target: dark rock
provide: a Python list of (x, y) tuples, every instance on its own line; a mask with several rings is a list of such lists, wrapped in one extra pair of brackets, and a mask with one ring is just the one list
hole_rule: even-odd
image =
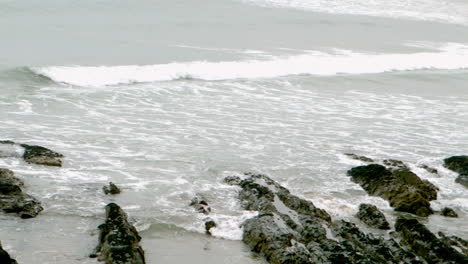
[(265, 256), (269, 263), (280, 264), (308, 264), (313, 263), (317, 264), (380, 263), (392, 264), (397, 263), (422, 263), (417, 260), (415, 255), (400, 247), (396, 241), (392, 240), (377, 239), (360, 231), (354, 224), (344, 221), (333, 222), (327, 212), (314, 206), (312, 202), (300, 198), (293, 195), (286, 189), (265, 175), (247, 174), (248, 178), (241, 181), (240, 185), (242, 189), (239, 194), (242, 206), (246, 209), (259, 211), (259, 215), (243, 222), (243, 240), (253, 251)]
[(422, 180), (415, 174), (409, 170), (405, 169), (396, 169), (390, 170), (381, 165), (375, 164), (369, 164), (371, 165), (355, 167), (348, 171), (348, 175), (351, 176), (353, 181), (361, 185), (362, 188), (371, 195), (378, 196), (383, 198), (389, 201), (391, 206), (397, 211), (409, 212), (421, 216), (427, 216), (433, 213), (429, 201), (437, 199), (437, 189), (433, 184), (426, 180)]
[(374, 162), (374, 160), (370, 158), (363, 156), (359, 156), (355, 154), (351, 153), (345, 153), (343, 154), (353, 159), (358, 160), (365, 162), (372, 163), (370, 162)]
[(384, 215), (375, 205), (367, 204), (360, 204), (358, 213), (356, 216), (363, 222), (369, 226), (374, 228), (383, 229), (385, 230), (390, 229), (390, 226)]
[(0, 144), (4, 144), (13, 145), (16, 143), (10, 140), (0, 140)]
[(442, 209), (441, 214), (442, 215), (448, 217), (458, 217), (458, 215), (453, 209), (446, 207)]
[(107, 194), (111, 194), (112, 195), (121, 193), (120, 187), (119, 189), (114, 183), (111, 182), (110, 181), (108, 186), (104, 186), (103, 188), (103, 192), (107, 195)]
[(434, 174), (438, 174), (438, 170), (434, 168), (428, 166), (424, 164), (422, 165), (419, 166), (419, 167), (424, 169), (430, 173)]
[(409, 247), (419, 256), (429, 263), (452, 264), (464, 264), (468, 263), (468, 256), (462, 254), (439, 239), (424, 226), (415, 219), (407, 219), (400, 217), (396, 220), (395, 228), (401, 237), (401, 243)]
[(459, 175), (456, 179), (455, 182), (461, 184), (466, 187), (468, 188), (468, 175), (464, 174), (461, 174), (463, 175)]
[(0, 246), (0, 263), (3, 264), (17, 264), (16, 260), (12, 259), (8, 253), (3, 249), (1, 243)]
[(404, 169), (409, 170), (409, 169), (402, 161), (390, 159), (386, 159), (388, 160), (383, 160), (383, 162), (386, 166), (397, 169)]
[(210, 219), (206, 219), (205, 222), (205, 228), (206, 234), (211, 235), (211, 231), (210, 231), (211, 229), (216, 227), (217, 226), (214, 220)]
[(241, 178), (237, 176), (227, 176), (224, 180), (227, 184), (232, 185), (239, 185), (241, 182)]
[(20, 144), (25, 150), (23, 157), (26, 162), (31, 163), (50, 166), (55, 166), (62, 167), (62, 158), (65, 157), (61, 154), (40, 146), (36, 146), (24, 144)]
[(464, 155), (460, 155), (462, 156), (454, 156), (444, 159), (444, 163), (445, 167), (462, 175), (468, 175), (468, 156)]
[(206, 200), (201, 196), (195, 196), (191, 201), (190, 206), (194, 207), (197, 212), (205, 214), (209, 214), (211, 211), (211, 209)]
[(98, 257), (98, 261), (103, 261), (107, 264), (145, 264), (144, 252), (142, 248), (139, 244), (141, 238), (138, 234), (137, 230), (128, 222), (126, 213), (115, 203), (111, 203), (106, 206), (106, 219), (105, 223), (99, 226), (100, 233), (99, 238), (99, 243), (95, 251), (89, 257)]
[(438, 232), (438, 234), (440, 238), (441, 241), (448, 245), (457, 249), (458, 249), (458, 251), (463, 253), (464, 255), (468, 256), (468, 241), (460, 238), (456, 236), (447, 236), (441, 232)]
[(33, 197), (29, 195), (22, 192), (21, 187), (24, 184), (21, 180), (14, 176), (14, 174), (11, 170), (5, 169), (0, 169), (0, 209), (7, 213), (14, 213), (18, 214), (22, 218), (31, 218), (37, 216), (43, 209), (39, 201)]

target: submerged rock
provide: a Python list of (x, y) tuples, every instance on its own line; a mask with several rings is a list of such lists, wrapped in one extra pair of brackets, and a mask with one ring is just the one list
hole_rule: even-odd
[(99, 238), (99, 243), (94, 253), (89, 256), (92, 257), (98, 257), (98, 261), (103, 261), (107, 264), (145, 264), (144, 252), (139, 243), (141, 239), (135, 227), (128, 222), (126, 213), (115, 203), (111, 203), (106, 206), (106, 219), (105, 223), (99, 226), (100, 233)]
[(0, 244), (0, 263), (3, 264), (17, 264), (16, 260), (11, 258), (9, 254), (3, 249), (1, 243)]
[(384, 215), (375, 205), (369, 204), (360, 204), (358, 213), (356, 216), (363, 222), (369, 226), (374, 228), (383, 229), (385, 230), (390, 229), (390, 226)]
[(378, 196), (383, 198), (389, 201), (391, 206), (397, 211), (407, 212), (422, 216), (427, 216), (433, 213), (429, 201), (437, 199), (437, 189), (433, 184), (426, 180), (422, 180), (415, 174), (409, 170), (400, 168), (390, 170), (383, 166), (378, 164), (369, 164), (371, 165), (355, 167), (348, 171), (348, 175), (351, 176), (353, 181), (361, 185), (364, 190), (371, 195)]
[(33, 197), (27, 194), (23, 193), (21, 186), (23, 186), (23, 182), (19, 178), (15, 177), (13, 171), (6, 169), (0, 169), (0, 209), (7, 213), (15, 213), (24, 219), (28, 218), (32, 218), (38, 215), (43, 209), (40, 202)]
[(444, 165), (449, 169), (458, 173), (460, 175), (456, 178), (455, 182), (459, 183), (463, 185), (468, 188), (468, 156), (464, 155), (460, 156), (454, 156), (444, 159)]
[(451, 208), (446, 207), (442, 209), (441, 214), (442, 215), (448, 217), (458, 217), (458, 214)]
[(351, 153), (344, 153), (344, 155), (348, 156), (348, 157), (353, 159), (358, 160), (365, 162), (372, 163), (370, 162), (374, 162), (374, 160), (365, 156), (361, 156)]
[(438, 170), (434, 168), (428, 166), (424, 164), (422, 165), (419, 166), (419, 167), (424, 169), (430, 173), (434, 174), (438, 174)]
[(53, 151), (44, 147), (24, 144), (19, 145), (25, 149), (23, 156), (23, 158), (26, 162), (31, 163), (50, 166), (55, 166), (62, 167), (62, 158), (65, 157), (61, 154)]
[(422, 224), (415, 219), (407, 219), (400, 217), (396, 220), (395, 228), (401, 238), (401, 243), (409, 247), (419, 256), (429, 263), (446, 264), (464, 264), (468, 263), (468, 256), (464, 255), (439, 239)]
[(383, 163), (387, 166), (391, 168), (398, 169), (404, 169), (409, 170), (409, 169), (406, 164), (401, 161), (392, 159), (386, 159), (388, 160), (383, 160)]
[(384, 263), (388, 264), (395, 263), (422, 263), (417, 260), (415, 255), (400, 247), (396, 241), (392, 240), (377, 239), (360, 231), (358, 227), (351, 223), (342, 220), (333, 222), (327, 212), (314, 206), (312, 202), (305, 200), (293, 195), (286, 189), (265, 175), (257, 174), (245, 174), (248, 178), (240, 182), (239, 186), (242, 188), (239, 193), (241, 204), (244, 209), (259, 211), (259, 215), (243, 222), (243, 240), (253, 251), (262, 254), (270, 263), (279, 264), (308, 264), (313, 263), (317, 264), (362, 263)]
[[(211, 212), (211, 208), (208, 204), (207, 200), (203, 197), (200, 195), (196, 195), (191, 201), (190, 206), (194, 207), (197, 212), (203, 214), (207, 215)], [(213, 219), (212, 221), (212, 219), (208, 217), (204, 219), (205, 225), (205, 230), (207, 235), (211, 235), (211, 229), (217, 227), (217, 225)]]
[(114, 183), (110, 182), (109, 181), (109, 185), (103, 187), (103, 191), (107, 196), (107, 194), (111, 194), (112, 195), (121, 193), (121, 192), (120, 188), (115, 185)]

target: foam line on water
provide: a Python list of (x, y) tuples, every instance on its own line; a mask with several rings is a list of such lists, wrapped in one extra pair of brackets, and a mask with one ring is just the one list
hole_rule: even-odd
[(432, 21), (456, 24), (468, 25), (468, 7), (467, 3), (459, 0), (370, 0), (366, 1), (358, 0), (287, 0), (240, 0), (244, 2), (265, 7), (290, 8), (324, 13), (337, 14), (360, 15), (394, 18), (402, 18), (414, 20)]
[(300, 55), (277, 57), (267, 60), (250, 60), (217, 62), (199, 61), (137, 66), (139, 65), (113, 66), (64, 66), (36, 67), (30, 68), (34, 73), (51, 79), (56, 82), (80, 86), (99, 86), (164, 81), (168, 81), (180, 79), (196, 79), (212, 81), (217, 80), (240, 79), (271, 78), (284, 76), (305, 74), (327, 76), (341, 74), (363, 74), (431, 69), (432, 70), (456, 70), (468, 68), (468, 45), (452, 43), (431, 51), (412, 53), (360, 53), (347, 50), (336, 50), (332, 53), (312, 51)]

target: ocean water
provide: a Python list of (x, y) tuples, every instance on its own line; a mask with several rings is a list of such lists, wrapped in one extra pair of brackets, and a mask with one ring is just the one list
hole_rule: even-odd
[[(347, 158), (343, 153), (351, 152), (380, 160), (388, 158), (403, 160), (422, 178), (430, 180), (440, 188), (438, 200), (431, 202), (434, 209), (450, 206), (459, 213), (460, 218), (450, 219), (435, 215), (422, 220), (430, 229), (468, 238), (468, 196), (466, 188), (453, 182), (457, 175), (441, 166), (443, 158), (468, 152), (468, 3), (460, 0), (321, 1), (291, 0), (142, 1), (0, 0), (0, 139), (45, 146), (66, 155), (63, 168), (53, 168), (27, 164), (20, 159), (21, 149), (1, 145), (0, 167), (10, 168), (26, 182), (25, 190), (42, 201), (45, 210), (38, 218), (24, 220), (0, 213), (0, 239), (4, 247), (21, 263), (98, 263), (87, 257), (97, 242), (97, 227), (104, 219), (104, 205), (115, 201), (124, 208), (140, 232), (148, 263), (266, 263), (242, 244), (240, 223), (257, 213), (242, 210), (237, 200), (237, 189), (222, 183), (225, 176), (249, 171), (266, 173), (299, 196), (310, 200), (330, 213), (334, 219), (345, 219), (357, 222), (353, 217), (360, 203), (371, 202), (380, 207), (392, 222), (397, 216), (385, 200), (369, 196), (346, 176), (347, 169), (362, 163)], [(212, 205), (212, 218), (219, 224), (210, 238), (203, 234), (203, 218), (187, 205), (195, 194), (203, 194)], [(123, 188), (123, 194), (106, 197), (100, 190), (110, 180)], [(434, 175), (418, 167), (423, 164), (437, 168), (440, 174)]]

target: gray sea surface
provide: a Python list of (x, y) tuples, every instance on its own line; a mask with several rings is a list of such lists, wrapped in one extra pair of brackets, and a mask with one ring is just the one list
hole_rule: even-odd
[[(397, 215), (384, 199), (369, 196), (346, 176), (347, 169), (363, 164), (342, 154), (350, 152), (380, 160), (390, 158), (405, 161), (421, 178), (429, 180), (439, 187), (439, 199), (431, 203), (436, 211), (446, 206), (453, 207), (460, 217), (452, 219), (434, 215), (422, 220), (434, 232), (441, 231), (468, 239), (468, 196), (466, 188), (454, 182), (457, 174), (442, 167), (443, 158), (468, 152), (468, 3), (458, 0), (444, 1), (374, 0), (366, 4), (353, 0), (332, 1), (240, 0), (171, 1), (151, 0), (132, 1), (0, 0), (0, 139), (48, 147), (65, 155), (63, 167), (59, 168), (28, 164), (21, 160), (21, 148), (0, 144), (0, 167), (12, 169), (26, 184), (24, 190), (42, 201), (45, 211), (36, 218), (24, 220), (10, 214), (0, 214), (0, 239), (2, 244), (19, 263), (99, 263), (87, 257), (98, 241), (97, 226), (104, 221), (104, 206), (111, 201), (120, 204), (140, 232), (148, 263), (243, 263), (266, 263), (242, 244), (241, 222), (257, 213), (242, 210), (237, 199), (238, 188), (224, 184), (223, 177), (249, 171), (266, 173), (297, 195), (328, 211), (333, 218), (353, 221), (360, 202), (371, 202), (381, 208), (393, 224)], [(210, 238), (204, 235), (203, 217), (187, 205), (195, 194), (203, 194), (212, 206), (212, 217), (218, 224)], [(111, 180), (123, 188), (122, 194), (107, 197), (100, 189)], [(440, 174), (432, 174), (420, 168), (422, 164), (436, 168)]]

